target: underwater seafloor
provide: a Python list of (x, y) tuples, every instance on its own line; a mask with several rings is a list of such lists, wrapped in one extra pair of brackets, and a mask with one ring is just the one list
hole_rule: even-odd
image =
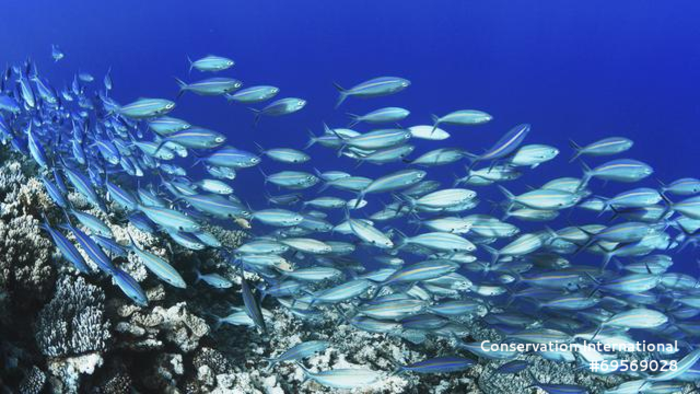
[[(121, 267), (140, 282), (151, 302), (148, 307), (137, 307), (114, 286), (102, 286), (80, 276), (69, 265), (52, 263), (55, 247), (39, 228), (41, 211), (59, 215), (36, 176), (36, 165), (18, 155), (3, 151), (0, 173), (0, 269), (0, 357), (3, 361), (0, 385), (5, 393), (119, 393), (148, 392), (179, 393), (316, 393), (337, 391), (304, 379), (303, 371), (293, 363), (281, 363), (269, 370), (265, 360), (303, 341), (314, 339), (329, 340), (333, 347), (306, 360), (306, 365), (321, 370), (360, 367), (389, 371), (395, 369), (395, 363), (412, 363), (435, 355), (454, 352), (450, 338), (430, 339), (419, 346), (389, 335), (368, 333), (353, 328), (337, 315), (320, 322), (298, 320), (273, 301), (264, 304), (273, 314), (266, 339), (247, 327), (224, 326), (215, 330), (211, 312), (225, 313), (229, 307), (211, 289), (192, 286), (183, 292), (147, 278), (149, 274), (133, 255)], [(370, 386), (352, 390), (358, 393), (522, 393), (536, 392), (528, 375), (491, 375), (501, 362), (482, 362), (465, 372), (433, 375), (394, 375)], [(598, 392), (624, 382), (622, 377), (594, 375), (571, 364), (548, 361), (536, 356), (524, 356), (532, 363), (529, 369), (538, 380), (577, 384)], [(186, 266), (197, 259), (205, 270), (215, 270), (239, 285), (241, 279), (231, 266), (215, 259), (211, 252), (193, 252), (171, 243), (164, 237), (155, 237), (138, 232), (137, 242), (163, 257), (168, 250), (176, 250), (174, 264)], [(498, 341), (499, 335), (475, 318), (466, 324), (465, 339)], [(225, 246), (236, 247), (246, 236), (246, 232), (210, 227)], [(75, 206), (104, 219), (104, 213), (92, 207), (76, 192), (68, 196)], [(117, 241), (127, 242), (127, 226), (110, 225)], [(689, 384), (684, 393), (694, 390)]]

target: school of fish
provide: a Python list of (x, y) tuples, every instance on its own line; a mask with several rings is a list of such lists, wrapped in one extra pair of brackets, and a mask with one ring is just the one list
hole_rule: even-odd
[[(45, 215), (42, 227), (65, 259), (81, 274), (110, 287), (112, 282), (134, 303), (143, 307), (150, 302), (138, 283), (119, 267), (125, 256), (132, 252), (155, 277), (173, 287), (210, 286), (213, 291), (241, 291), (243, 303), (228, 316), (216, 316), (216, 324), (247, 326), (265, 336), (271, 314), (263, 305), (277, 303), (299, 319), (323, 319), (338, 315), (357, 330), (396, 336), (417, 344), (432, 336), (453, 339), (454, 353), (385, 371), (346, 369), (312, 372), (303, 365), (303, 359), (334, 345), (325, 341), (308, 340), (269, 360), (271, 365), (297, 361), (307, 378), (330, 388), (349, 389), (372, 384), (392, 373), (448, 373), (464, 371), (480, 360), (502, 364), (494, 374), (520, 374), (531, 366), (515, 352), (486, 352), (463, 336), (473, 318), (504, 335), (506, 342), (625, 343), (649, 337), (680, 344), (679, 353), (654, 356), (678, 361), (678, 371), (657, 373), (607, 372), (625, 374), (629, 380), (607, 393), (670, 393), (700, 379), (700, 351), (695, 343), (700, 333), (700, 282), (692, 275), (670, 271), (675, 253), (700, 241), (700, 179), (656, 180), (652, 166), (628, 156), (634, 141), (618, 135), (581, 145), (571, 141), (573, 176), (545, 180), (531, 187), (507, 186), (527, 171), (539, 171), (560, 154), (559, 148), (527, 141), (534, 126), (518, 123), (478, 154), (482, 147), (445, 147), (451, 133), (468, 133), (493, 119), (489, 113), (472, 109), (455, 110), (418, 125), (403, 127), (411, 111), (398, 107), (383, 107), (365, 114), (351, 114), (349, 127), (324, 126), (321, 132), (311, 135), (307, 147), (241, 148), (225, 134), (172, 116), (177, 101), (163, 98), (140, 98), (123, 104), (116, 101), (109, 71), (100, 82), (87, 72), (77, 73), (69, 87), (57, 88), (39, 74), (34, 62), (8, 66), (0, 79), (0, 137), (5, 148), (34, 161), (46, 191), (62, 215)], [(229, 58), (211, 55), (190, 61), (190, 81), (176, 80), (180, 95), (220, 96), (237, 105), (255, 106), (252, 124), (266, 117), (287, 116), (304, 108), (307, 100), (295, 97), (278, 98), (281, 89), (270, 85), (247, 86), (237, 79), (221, 76), (236, 64)], [(221, 258), (241, 272), (241, 288), (215, 272), (199, 272), (196, 267), (179, 267), (136, 244), (118, 244), (105, 221), (70, 205), (68, 192), (78, 193), (93, 206), (131, 224), (135, 230), (167, 237), (185, 249), (217, 249)], [(346, 88), (336, 85), (340, 95), (337, 104), (396, 94), (412, 85), (406, 78), (383, 76)], [(264, 176), (267, 204), (248, 205), (233, 194), (236, 173), (254, 168)], [(237, 249), (226, 248), (202, 225), (214, 221), (247, 228), (250, 237)], [(540, 352), (541, 357), (586, 368), (590, 362), (614, 359), (616, 355), (582, 349), (577, 352)], [(586, 393), (586, 387), (533, 380), (532, 384), (549, 393)], [(358, 167), (391, 163), (402, 169), (371, 178), (359, 175)], [(313, 161), (313, 149), (336, 150), (338, 170)], [(593, 189), (606, 181), (628, 185), (626, 191), (612, 196)], [(430, 179), (447, 168), (462, 172), (451, 185)], [(488, 186), (504, 197), (490, 204), (480, 198)], [(584, 253), (601, 256), (598, 266), (576, 263)], [(264, 170), (266, 160), (281, 163), (287, 169), (270, 174)], [(181, 273), (196, 269), (197, 283), (187, 283)], [(65, 56), (56, 45), (51, 52), (56, 63)], [(243, 272), (255, 274), (260, 282), (243, 278)]]

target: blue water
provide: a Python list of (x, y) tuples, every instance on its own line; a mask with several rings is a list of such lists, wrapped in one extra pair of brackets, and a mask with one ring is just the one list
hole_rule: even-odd
[[(658, 177), (667, 181), (692, 174), (697, 168), (697, 127), (700, 110), (696, 85), (700, 74), (697, 13), (700, 9), (698, 2), (620, 1), (430, 1), (248, 1), (212, 1), (182, 2), (133, 0), (91, 1), (3, 1), (0, 29), (0, 61), (16, 63), (29, 56), (38, 63), (39, 71), (55, 83), (70, 81), (77, 70), (90, 72), (100, 79), (110, 66), (115, 86), (113, 97), (124, 104), (138, 97), (174, 97), (177, 91), (173, 76), (189, 80), (205, 77), (195, 72), (188, 75), (187, 56), (198, 57), (211, 53), (232, 57), (238, 64), (228, 73), (250, 85), (264, 83), (280, 86), (282, 96), (297, 96), (308, 100), (307, 108), (292, 116), (262, 120), (257, 130), (252, 127), (253, 114), (245, 107), (228, 104), (225, 100), (184, 94), (174, 115), (227, 134), (233, 146), (253, 150), (255, 141), (267, 146), (302, 146), (307, 140), (307, 128), (320, 133), (322, 120), (337, 127), (347, 123), (345, 112), (364, 113), (381, 106), (397, 105), (413, 111), (406, 125), (430, 123), (430, 113), (442, 114), (461, 108), (482, 109), (494, 115), (494, 121), (480, 128), (454, 128), (448, 144), (480, 152), (516, 123), (528, 122), (534, 126), (528, 142), (551, 143), (564, 151), (557, 161), (528, 174), (523, 182), (536, 185), (558, 176), (580, 174), (578, 165), (565, 166), (569, 137), (582, 144), (614, 134), (633, 138), (637, 144), (627, 155), (654, 165)], [(395, 75), (411, 79), (413, 86), (398, 95), (365, 101), (350, 99), (337, 111), (332, 110), (338, 96), (331, 82), (347, 86), (380, 75)], [(235, 185), (238, 194), (258, 204), (263, 181), (255, 169), (242, 174)], [(327, 164), (334, 152), (315, 148), (313, 164), (327, 170), (355, 165), (348, 159)], [(55, 65), (50, 56), (50, 44), (58, 44), (67, 57)], [(370, 177), (388, 171), (388, 167), (365, 166), (357, 172)], [(437, 172), (437, 177), (452, 178), (453, 169)], [(265, 162), (265, 171), (275, 171), (279, 166)], [(419, 151), (440, 147), (443, 143), (423, 146)], [(618, 189), (608, 187), (606, 195)]]

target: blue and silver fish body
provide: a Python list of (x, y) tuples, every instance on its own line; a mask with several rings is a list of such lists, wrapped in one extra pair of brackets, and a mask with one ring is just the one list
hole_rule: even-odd
[(292, 164), (299, 164), (307, 162), (312, 158), (309, 155), (303, 152), (296, 149), (288, 148), (280, 148), (264, 149), (259, 146), (260, 150), (260, 153), (275, 161), (283, 163)]
[[(519, 356), (520, 352), (513, 350), (506, 350), (498, 348), (497, 343), (490, 343), (489, 341), (467, 342), (454, 338), (455, 346), (460, 349), (467, 351), (479, 357), (492, 360), (512, 360)], [(490, 349), (492, 345), (496, 345), (494, 349)]]
[(129, 274), (118, 268), (114, 268), (112, 275), (113, 280), (122, 291), (138, 305), (144, 307), (148, 305), (148, 298), (138, 283)]
[(615, 327), (625, 329), (651, 329), (667, 324), (668, 318), (664, 313), (652, 309), (644, 308), (635, 308), (624, 311), (615, 314), (603, 322), (601, 326), (610, 327)]
[(114, 265), (111, 260), (96, 243), (89, 236), (79, 229), (69, 223), (64, 226), (71, 231), (81, 247), (92, 261), (97, 265), (100, 270), (112, 276), (118, 269)]
[(304, 359), (314, 355), (314, 354), (323, 352), (332, 345), (327, 341), (319, 340), (315, 340), (311, 341), (302, 342), (285, 351), (277, 357), (264, 359), (269, 362), (267, 369), (271, 369), (275, 365), (280, 362), (295, 361)]
[(267, 225), (281, 227), (292, 227), (298, 225), (304, 220), (304, 216), (296, 212), (283, 209), (265, 209), (253, 213), (252, 218), (261, 222)]
[(225, 182), (218, 180), (205, 178), (195, 183), (195, 185), (204, 191), (221, 195), (229, 195), (233, 193), (233, 188)]
[(304, 282), (319, 282), (336, 279), (342, 276), (342, 271), (332, 267), (328, 267), (314, 266), (315, 267), (300, 268), (290, 271), (284, 272), (284, 275), (293, 279)]
[(252, 104), (262, 102), (270, 99), (277, 95), (280, 89), (278, 87), (266, 85), (260, 85), (242, 89), (241, 89), (232, 94), (226, 94), (225, 96), (227, 100), (245, 104)]
[(21, 74), (20, 75), (18, 81), (20, 97), (26, 106), (30, 109), (34, 109), (37, 104), (34, 92), (27, 78)]
[(190, 123), (184, 120), (172, 117), (166, 116), (155, 118), (149, 120), (148, 123), (149, 128), (159, 135), (165, 137), (166, 137), (177, 132), (185, 130), (192, 127)]
[(295, 237), (297, 238), (292, 238), (280, 239), (279, 242), (299, 252), (313, 254), (327, 254), (333, 250), (330, 246), (323, 242), (315, 239), (309, 238)]
[(331, 223), (322, 218), (313, 216), (307, 213), (302, 215), (303, 219), (298, 225), (298, 229), (306, 230), (312, 232), (321, 232), (323, 233), (332, 231), (334, 227)]
[(6, 111), (12, 114), (19, 114), (22, 110), (20, 106), (15, 99), (11, 96), (4, 94), (0, 93), (0, 110)]
[(187, 57), (190, 64), (190, 71), (194, 68), (202, 72), (217, 72), (225, 70), (230, 68), (234, 66), (235, 62), (228, 58), (220, 56), (212, 55), (208, 55), (204, 57), (193, 61)]
[(247, 281), (242, 277), (241, 284), (242, 292), (242, 296), (244, 303), (244, 309), (246, 313), (253, 321), (257, 327), (262, 333), (267, 334), (267, 327), (264, 319), (263, 314), (257, 299), (253, 293)]
[(616, 159), (600, 165), (592, 169), (582, 162), (584, 170), (584, 174), (580, 188), (586, 187), (591, 178), (595, 178), (608, 181), (613, 181), (631, 183), (639, 181), (653, 174), (653, 168), (647, 164), (637, 160), (629, 159)]
[(242, 82), (236, 79), (221, 77), (215, 77), (193, 82), (187, 83), (177, 78), (175, 78), (180, 90), (177, 97), (179, 97), (186, 92), (189, 91), (202, 96), (213, 96), (222, 95), (236, 91), (242, 86)]
[(297, 364), (304, 372), (305, 379), (310, 379), (324, 386), (336, 389), (341, 389), (348, 390), (371, 385), (381, 380), (385, 375), (384, 373), (366, 369), (339, 369), (316, 372), (310, 371), (300, 363)]
[(190, 128), (180, 131), (175, 132), (161, 139), (156, 151), (161, 150), (166, 143), (175, 143), (183, 147), (193, 149), (208, 149), (220, 147), (222, 145), (226, 142), (226, 137), (222, 134), (213, 130), (197, 127), (190, 127)]
[(261, 159), (255, 154), (229, 146), (225, 146), (218, 149), (208, 156), (202, 159), (204, 161), (212, 166), (233, 168), (237, 169), (248, 168), (255, 166), (260, 163)]
[(499, 188), (506, 197), (507, 201), (507, 208), (509, 209), (515, 205), (518, 205), (533, 209), (548, 210), (559, 210), (572, 207), (578, 203), (580, 199), (579, 194), (553, 189), (538, 189), (527, 192), (517, 196), (513, 194), (499, 184)]
[(111, 256), (127, 257), (128, 254), (124, 246), (123, 246), (113, 239), (111, 238), (96, 234), (92, 234), (91, 237), (97, 244)]
[(326, 209), (339, 209), (345, 207), (347, 204), (347, 202), (341, 198), (329, 196), (323, 196), (307, 201), (303, 201), (302, 205), (305, 207), (310, 206), (315, 208)]
[(236, 178), (237, 174), (235, 169), (231, 167), (211, 166), (206, 166), (205, 168), (208, 173), (214, 177), (220, 179), (233, 180)]
[(482, 314), (486, 312), (486, 307), (480, 302), (471, 299), (453, 300), (440, 300), (436, 303), (431, 305), (427, 308), (427, 312), (450, 318), (460, 318), (478, 314)]
[[(371, 222), (362, 220), (352, 219), (350, 218), (346, 221), (348, 222), (350, 231), (362, 241), (381, 249), (390, 249), (394, 247), (394, 243), (389, 237), (379, 230), (375, 228)], [(334, 231), (339, 231), (337, 225)]]
[(694, 178), (680, 178), (668, 184), (662, 184), (661, 189), (662, 193), (668, 193), (676, 195), (694, 195), (700, 193), (700, 179)]
[(51, 50), (51, 55), (55, 62), (57, 62), (65, 57), (65, 55), (57, 45), (53, 44), (52, 43)]
[(40, 225), (41, 228), (47, 231), (63, 256), (67, 260), (79, 271), (84, 274), (90, 274), (91, 270), (75, 246), (60, 232), (52, 228), (45, 219), (44, 223)]
[(194, 208), (202, 212), (220, 219), (249, 219), (252, 215), (248, 208), (239, 203), (226, 198), (223, 196), (216, 194), (196, 194), (194, 195), (181, 195), (180, 198), (188, 203)]
[(398, 321), (408, 316), (420, 313), (426, 310), (427, 305), (426, 301), (408, 298), (404, 299), (391, 300), (361, 305), (357, 309), (357, 313), (377, 319), (385, 319)]
[(47, 193), (52, 200), (60, 207), (66, 209), (69, 207), (69, 203), (61, 190), (54, 184), (45, 177), (41, 175), (41, 180)]
[(447, 260), (428, 260), (403, 267), (393, 273), (380, 284), (383, 286), (388, 286), (396, 284), (412, 283), (441, 277), (456, 271), (460, 266), (460, 264)]
[(354, 192), (360, 192), (368, 186), (374, 181), (370, 178), (359, 176), (349, 176), (351, 177), (346, 177), (329, 181), (324, 184), (322, 190), (331, 187), (341, 190), (349, 191)]
[(417, 221), (417, 224), (425, 226), (432, 230), (440, 232), (446, 232), (458, 234), (466, 234), (471, 230), (473, 223), (465, 219), (458, 217), (452, 217), (449, 216), (445, 217), (428, 220)]
[(71, 142), (71, 149), (73, 156), (73, 157), (79, 164), (84, 165), (87, 163), (87, 160), (85, 152), (80, 142), (76, 139), (72, 139)]
[(481, 214), (465, 216), (463, 219), (471, 224), (471, 232), (483, 237), (489, 238), (493, 237), (500, 238), (508, 238), (516, 235), (520, 232), (519, 228), (512, 224), (504, 222), (492, 216)]
[(444, 189), (432, 192), (415, 199), (409, 197), (407, 200), (409, 205), (414, 207), (417, 209), (429, 209), (444, 210), (467, 203), (475, 199), (478, 194), (474, 191), (469, 189), (459, 188), (451, 188), (449, 189)]
[(345, 137), (339, 134), (335, 134), (341, 141), (341, 147), (345, 146), (355, 148), (374, 151), (374, 150), (385, 149), (406, 143), (412, 136), (408, 130), (402, 129), (382, 129), (372, 131), (352, 137)]
[(601, 300), (586, 293), (578, 292), (563, 294), (553, 299), (542, 302), (539, 304), (541, 307), (553, 310), (574, 311), (587, 309), (597, 305)]
[(572, 162), (582, 155), (599, 157), (600, 156), (606, 156), (621, 153), (630, 149), (634, 144), (632, 140), (622, 137), (608, 137), (592, 143), (583, 147), (580, 146), (573, 141), (570, 141), (572, 148), (576, 151), (570, 162)]
[(371, 79), (358, 84), (349, 89), (344, 89), (336, 84), (335, 86), (338, 90), (340, 94), (339, 99), (336, 105), (336, 109), (348, 97), (352, 96), (353, 97), (365, 98), (385, 96), (399, 92), (410, 86), (410, 81), (404, 78), (388, 76), (384, 76)]
[(274, 240), (260, 239), (256, 239), (244, 243), (235, 250), (237, 254), (265, 254), (280, 255), (286, 253), (290, 248), (290, 247)]
[(54, 106), (58, 103), (58, 98), (56, 93), (52, 87), (48, 83), (37, 76), (33, 76), (29, 78), (35, 85), (40, 99), (45, 103), (50, 104)]
[(521, 124), (514, 127), (510, 130), (489, 149), (481, 155), (470, 155), (472, 160), (472, 165), (477, 162), (499, 160), (511, 156), (524, 140), (530, 132), (531, 128), (530, 124)]
[(129, 237), (131, 241), (131, 249), (148, 270), (165, 282), (177, 288), (186, 288), (186, 284), (184, 280), (175, 268), (174, 268), (164, 259), (152, 253), (139, 248), (129, 233)]
[(277, 173), (269, 175), (265, 175), (265, 183), (271, 183), (284, 188), (295, 190), (305, 189), (313, 186), (320, 181), (315, 175), (306, 172), (296, 171), (282, 171)]
[(376, 150), (358, 158), (358, 165), (359, 165), (365, 162), (378, 165), (396, 162), (406, 159), (404, 158), (414, 151), (415, 146), (404, 144), (388, 148)]
[(603, 291), (618, 294), (633, 294), (642, 293), (653, 289), (657, 287), (661, 281), (661, 277), (657, 275), (645, 273), (640, 273), (636, 274), (630, 274), (617, 277), (607, 280), (598, 287)]
[(227, 279), (217, 273), (204, 274), (195, 269), (196, 278), (195, 283), (202, 281), (208, 285), (216, 289), (227, 289), (232, 287), (233, 283)]
[(27, 137), (29, 151), (31, 155), (34, 160), (40, 167), (44, 168), (48, 168), (48, 160), (44, 148), (34, 132), (32, 132), (32, 128), (31, 123), (28, 128), (26, 133), (28, 138)]
[(125, 117), (133, 119), (146, 119), (165, 115), (170, 112), (175, 108), (175, 103), (172, 101), (164, 99), (152, 98), (141, 98), (131, 103), (114, 108), (116, 113)]
[(146, 215), (151, 220), (158, 225), (180, 231), (193, 232), (200, 230), (201, 226), (195, 220), (180, 212), (172, 209), (153, 206), (138, 205), (138, 209)]
[(397, 123), (407, 118), (410, 114), (409, 110), (399, 107), (385, 107), (370, 112), (364, 115), (348, 114), (352, 120), (349, 126), (350, 127), (362, 122), (375, 124), (380, 123)]
[(454, 356), (443, 356), (426, 360), (407, 365), (399, 366), (399, 372), (411, 372), (423, 374), (434, 373), (446, 373), (463, 371), (473, 366), (477, 363), (475, 360)]
[(662, 200), (661, 194), (655, 189), (643, 187), (641, 188), (637, 188), (621, 193), (611, 198), (606, 201), (607, 206), (611, 207), (617, 211), (618, 209), (631, 208), (640, 208), (652, 206), (658, 203)]
[(444, 140), (450, 138), (450, 134), (446, 131), (442, 129), (435, 127), (431, 125), (418, 125), (407, 128), (412, 133), (412, 138), (422, 139), (436, 141)]
[(596, 241), (614, 242), (623, 243), (629, 243), (638, 241), (642, 239), (646, 236), (657, 231), (656, 227), (652, 224), (640, 222), (626, 222), (608, 227), (591, 235), (592, 235), (591, 240)]
[(94, 189), (90, 180), (86, 176), (79, 172), (68, 167), (64, 166), (63, 169), (69, 181), (74, 187), (77, 192), (82, 195), (94, 206), (105, 212), (106, 212), (106, 208)]
[(665, 273), (673, 264), (673, 260), (670, 256), (661, 254), (662, 255), (655, 255), (647, 256), (629, 263), (622, 265), (621, 268), (626, 271), (638, 274), (645, 274), (660, 275)]
[[(700, 359), (700, 349), (695, 349), (689, 353), (676, 363), (676, 368), (666, 370), (658, 374), (647, 377), (647, 381), (652, 382), (666, 382), (675, 380), (682, 375), (695, 366)], [(659, 391), (649, 391), (654, 393), (661, 392)], [(669, 392), (675, 392), (674, 390)]]
[(467, 155), (464, 150), (456, 148), (440, 148), (425, 153), (414, 160), (410, 161), (410, 164), (424, 166), (433, 166), (444, 165), (454, 163), (462, 159)]
[(85, 227), (89, 229), (92, 233), (108, 237), (113, 237), (113, 234), (110, 228), (101, 220), (95, 216), (86, 212), (70, 209), (69, 212)]
[(261, 116), (267, 116), (276, 117), (291, 114), (299, 111), (305, 107), (307, 101), (303, 99), (294, 97), (289, 97), (280, 99), (274, 101), (259, 110), (251, 108), (251, 109), (255, 114), (255, 125)]
[(398, 190), (411, 186), (421, 181), (428, 174), (425, 171), (412, 169), (405, 169), (377, 178), (360, 192), (358, 200), (361, 200), (365, 194), (372, 193), (379, 193)]
[(524, 145), (517, 150), (508, 161), (509, 164), (513, 166), (526, 166), (533, 169), (537, 167), (541, 164), (552, 160), (557, 157), (560, 152), (559, 149), (552, 146), (541, 144), (527, 144), (529, 145)]
[(375, 285), (370, 280), (366, 279), (354, 279), (326, 289), (318, 291), (313, 294), (313, 303), (324, 304), (332, 304), (342, 302), (353, 299), (363, 294)]
[(105, 139), (96, 139), (93, 145), (97, 147), (99, 152), (105, 161), (113, 165), (119, 164), (121, 157), (120, 153), (116, 146), (109, 140)]
[(441, 117), (434, 115), (432, 116), (434, 124), (432, 129), (435, 129), (442, 124), (461, 125), (466, 126), (481, 125), (490, 122), (493, 118), (491, 115), (485, 112), (477, 110), (457, 110)]
[(691, 219), (700, 220), (700, 196), (694, 196), (675, 203), (671, 203), (670, 206), (674, 211), (681, 214), (686, 217)]

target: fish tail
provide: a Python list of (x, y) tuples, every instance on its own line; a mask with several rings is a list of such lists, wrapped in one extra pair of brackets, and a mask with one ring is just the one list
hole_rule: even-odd
[(347, 114), (351, 119), (347, 127), (352, 127), (358, 124), (360, 121), (361, 116), (351, 113), (347, 113)]
[(253, 128), (257, 128), (257, 126), (259, 122), (261, 114), (261, 111), (257, 109), (250, 107), (247, 108), (252, 111), (254, 114)]
[(333, 85), (339, 92), (339, 98), (335, 106), (335, 108), (337, 108), (345, 101), (348, 96), (348, 94), (346, 90), (338, 84), (334, 82), (333, 81)]
[(440, 122), (439, 118), (437, 115), (431, 114), (431, 118), (433, 121), (433, 127), (430, 134), (432, 137), (432, 135), (438, 127)]
[(262, 145), (256, 142), (253, 142), (256, 147), (261, 155), (265, 153), (265, 149), (262, 146)]
[(266, 186), (269, 181), (269, 176), (261, 169), (263, 168), (258, 167), (258, 169), (262, 175), (264, 179), (264, 183)]
[(308, 149), (316, 143), (318, 138), (313, 132), (311, 129), (307, 129), (308, 135), (309, 135), (309, 139), (307, 143), (304, 148), (304, 150)]
[(500, 256), (498, 251), (494, 248), (488, 245), (481, 245), (482, 248), (488, 252), (491, 256), (491, 264), (495, 264), (498, 260)]
[(582, 152), (582, 147), (576, 143), (573, 139), (569, 139), (569, 143), (572, 149), (575, 151), (573, 156), (572, 157), (568, 162), (572, 162), (579, 158)]
[(176, 97), (176, 99), (178, 99), (184, 94), (188, 87), (187, 83), (176, 77), (174, 77), (175, 80), (178, 85), (179, 89), (179, 91)]
[(353, 209), (357, 209), (360, 205), (365, 195), (364, 191), (360, 191), (362, 192), (359, 192), (356, 198), (356, 201), (354, 206)]
[(577, 189), (576, 192), (578, 192), (585, 188), (592, 177), (593, 176), (592, 171), (592, 170), (582, 159), (580, 162), (584, 173), (581, 183)]
[(499, 189), (504, 195), (508, 201), (508, 203), (506, 211), (509, 211), (512, 206), (513, 205), (515, 196), (507, 189), (501, 185), (496, 185)]
[(189, 65), (189, 71), (187, 72), (191, 73), (191, 72), (194, 67), (194, 63), (189, 56), (188, 54), (187, 58)]

